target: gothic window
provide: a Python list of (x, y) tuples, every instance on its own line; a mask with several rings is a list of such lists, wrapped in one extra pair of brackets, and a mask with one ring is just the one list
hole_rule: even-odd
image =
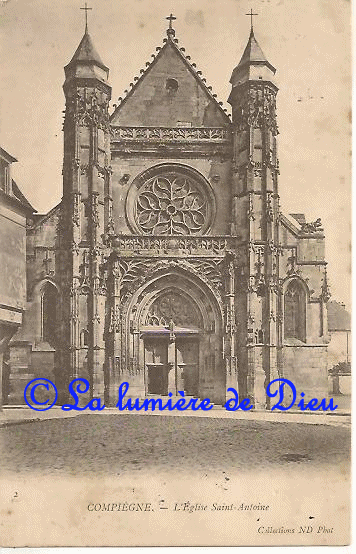
[(80, 335), (80, 341), (81, 347), (87, 347), (89, 343), (89, 333), (87, 329), (82, 329)]
[(42, 289), (41, 300), (41, 320), (42, 340), (49, 343), (53, 347), (55, 347), (56, 341), (56, 322), (57, 300), (57, 289), (53, 284), (46, 282)]
[(305, 342), (306, 340), (306, 295), (303, 287), (297, 280), (293, 280), (288, 285), (284, 297), (284, 336), (286, 339), (291, 338), (295, 338)]
[[(134, 216), (134, 226), (140, 233), (158, 235), (189, 235), (204, 234), (211, 225), (214, 209), (214, 198), (206, 183), (190, 171), (178, 167), (173, 169), (167, 168), (163, 171), (156, 172), (151, 170), (148, 179), (141, 178), (142, 186), (136, 185), (133, 189), (136, 193), (133, 206)], [(131, 209), (129, 201), (127, 210)], [(127, 216), (131, 219), (129, 212)]]

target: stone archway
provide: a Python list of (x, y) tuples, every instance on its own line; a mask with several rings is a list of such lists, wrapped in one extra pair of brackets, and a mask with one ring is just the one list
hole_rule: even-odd
[(126, 351), (124, 358), (134, 360), (133, 365), (136, 369), (130, 379), (139, 395), (157, 394), (163, 396), (170, 392), (174, 395), (183, 390), (187, 396), (197, 396), (221, 403), (225, 393), (225, 374), (222, 356), (223, 344), (223, 329), (221, 308), (213, 293), (205, 283), (196, 276), (175, 266), (159, 272), (141, 286), (133, 295), (127, 310), (125, 326), (128, 331), (125, 345)]

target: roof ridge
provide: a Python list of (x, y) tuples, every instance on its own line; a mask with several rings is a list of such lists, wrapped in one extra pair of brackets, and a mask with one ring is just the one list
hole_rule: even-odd
[(112, 119), (117, 112), (134, 92), (148, 72), (154, 65), (161, 55), (163, 51), (167, 48), (169, 44), (173, 46), (184, 62), (206, 92), (216, 104), (227, 120), (231, 123), (231, 116), (223, 106), (223, 102), (217, 100), (217, 95), (212, 92), (212, 87), (206, 85), (206, 79), (200, 75), (202, 75), (202, 71), (196, 69), (196, 64), (190, 62), (191, 58), (189, 55), (184, 54), (186, 48), (182, 47), (178, 47), (178, 39), (168, 35), (168, 38), (163, 38), (163, 46), (157, 46), (156, 50), (159, 54), (151, 54), (152, 61), (146, 62), (146, 69), (140, 69), (140, 77), (135, 76), (133, 80), (130, 84), (130, 90), (124, 90), (125, 96), (118, 98), (118, 104), (114, 103), (114, 110), (110, 117)]
[(45, 222), (57, 210), (59, 209), (62, 203), (62, 199), (60, 202), (53, 207), (47, 212), (43, 214), (39, 213), (36, 214), (36, 217), (34, 223), (31, 227), (31, 229), (34, 229)]

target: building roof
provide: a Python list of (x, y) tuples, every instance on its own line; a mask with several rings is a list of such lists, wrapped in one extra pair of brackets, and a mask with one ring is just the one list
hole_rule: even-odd
[(328, 331), (351, 331), (351, 317), (350, 313), (346, 310), (345, 305), (339, 302), (335, 301), (331, 301), (327, 303), (328, 321)]
[(169, 48), (173, 48), (199, 85), (221, 113), (227, 124), (232, 123), (226, 112), (227, 110), (222, 107), (223, 103), (217, 100), (217, 95), (213, 94), (212, 87), (206, 84), (206, 79), (200, 75), (203, 73), (197, 69), (195, 64), (190, 61), (190, 56), (185, 54), (185, 48), (179, 47), (177, 38), (175, 38), (175, 30), (170, 27), (167, 31), (167, 38), (163, 39), (164, 44), (163, 47), (157, 47), (158, 54), (152, 54), (152, 61), (146, 63), (146, 68), (140, 70), (141, 76), (139, 77), (135, 77), (133, 83), (130, 83), (131, 87), (129, 91), (125, 90), (126, 96), (119, 99), (119, 103), (115, 108), (113, 113), (111, 116), (111, 120), (115, 119), (116, 114), (120, 111), (120, 109), (134, 93), (143, 81), (145, 77), (164, 55)]
[(250, 35), (246, 46), (242, 56), (239, 63), (234, 69), (231, 76), (230, 83), (234, 86), (240, 82), (239, 77), (241, 73), (245, 73), (250, 68), (256, 66), (265, 66), (271, 71), (273, 75), (276, 73), (276, 69), (267, 59), (257, 41), (254, 35), (253, 27), (251, 29)]
[(7, 152), (7, 151), (0, 147), (0, 157), (4, 159), (9, 163), (17, 162), (18, 160)]
[(32, 229), (35, 229), (41, 225), (45, 222), (53, 215), (57, 212), (59, 212), (62, 202), (63, 201), (61, 201), (48, 212), (46, 213), (41, 213), (43, 214), (38, 213), (34, 216), (33, 221)]
[(247, 64), (264, 64), (269, 66), (272, 70), (276, 71), (274, 67), (269, 63), (257, 41), (254, 35), (253, 27), (250, 34), (246, 47), (239, 63), (237, 67), (241, 67)]
[(12, 191), (14, 196), (20, 201), (23, 206), (27, 208), (33, 212), (37, 212), (36, 211), (21, 191), (18, 186), (14, 180), (12, 180)]
[[(21, 191), (15, 181), (10, 176), (11, 184), (8, 191), (0, 190), (1, 199), (6, 202), (15, 207), (25, 208), (27, 212), (30, 211), (33, 215), (36, 211)], [(0, 147), (0, 156), (9, 166), (14, 162), (18, 161), (14, 156), (10, 155), (7, 151)]]
[(94, 46), (93, 42), (86, 28), (86, 30), (80, 43), (71, 60), (68, 65), (72, 65), (77, 62), (81, 62), (87, 64), (94, 63), (106, 70), (108, 69), (103, 62)]

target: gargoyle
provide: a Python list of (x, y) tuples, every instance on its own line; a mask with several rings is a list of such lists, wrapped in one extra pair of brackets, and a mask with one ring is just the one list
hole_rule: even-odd
[(323, 231), (322, 227), (321, 218), (318, 218), (316, 221), (308, 223), (306, 222), (302, 224), (301, 228), (301, 232), (304, 233), (313, 233)]

